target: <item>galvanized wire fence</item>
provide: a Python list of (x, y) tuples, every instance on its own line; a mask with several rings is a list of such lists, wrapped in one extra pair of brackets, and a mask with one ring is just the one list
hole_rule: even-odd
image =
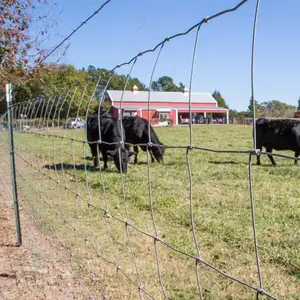
[[(114, 299), (148, 299), (209, 299), (207, 286), (224, 281), (238, 285), (236, 299), (254, 296), (257, 300), (261, 297), (276, 299), (275, 295), (264, 289), (263, 278), (259, 256), (255, 217), (255, 201), (253, 195), (253, 187), (252, 160), (253, 156), (269, 154), (256, 149), (255, 126), (253, 126), (253, 147), (248, 150), (223, 150), (205, 147), (194, 143), (191, 106), (194, 71), (199, 35), (204, 24), (223, 15), (237, 10), (248, 1), (244, 0), (234, 7), (223, 11), (204, 19), (186, 31), (167, 38), (150, 50), (141, 52), (126, 63), (119, 64), (111, 70), (111, 76), (106, 82), (100, 77), (91, 94), (87, 93), (89, 82), (81, 92), (76, 86), (57, 94), (45, 94), (41, 98), (13, 105), (13, 124), (15, 136), (15, 146), (14, 153), (17, 163), (17, 180), (19, 187), (21, 204), (37, 220), (39, 225), (51, 232), (70, 253), (72, 269), (82, 282), (89, 281), (99, 291), (92, 296)], [(141, 181), (129, 172), (128, 174), (109, 172), (93, 168), (88, 158), (90, 151), (85, 131), (81, 128), (67, 129), (67, 119), (85, 117), (85, 123), (92, 111), (91, 103), (100, 92), (98, 110), (98, 125), (100, 129), (100, 109), (115, 71), (122, 66), (129, 65), (129, 70), (120, 101), (120, 110), (129, 79), (136, 64), (146, 53), (158, 51), (151, 73), (150, 86), (165, 43), (196, 31), (193, 51), (189, 87), (189, 110), (190, 118), (188, 143), (176, 145), (156, 145), (149, 139), (148, 143), (138, 144), (149, 149), (154, 146), (163, 147), (167, 150), (178, 150), (185, 151), (186, 179), (189, 214), (189, 225), (193, 250), (178, 246), (171, 237), (162, 235), (164, 226), (168, 226), (168, 216), (161, 216), (157, 211), (157, 194), (153, 185), (153, 169), (148, 151), (145, 174)], [(200, 246), (201, 232), (197, 232), (194, 189), (191, 156), (202, 155), (202, 151), (223, 154), (239, 154), (248, 156), (248, 181), (252, 234), (257, 278), (248, 281), (216, 267), (205, 258)], [(253, 34), (251, 72), (251, 88), (254, 108), (254, 64), (255, 34), (259, 4), (258, 0), (256, 7)], [(141, 189), (148, 202), (144, 204), (144, 209), (137, 209), (134, 204), (138, 196), (133, 189)], [(8, 166), (8, 147), (3, 146), (0, 159)], [(1, 133), (2, 146), (8, 144), (7, 133), (4, 129)], [(3, 168), (0, 177), (3, 183), (7, 180), (7, 168)], [(150, 87), (148, 96), (148, 119), (150, 119), (150, 106), (152, 95)], [(127, 144), (122, 135), (119, 145), (120, 149)], [(100, 140), (93, 143), (102, 144), (114, 144), (103, 141), (99, 131)], [(7, 128), (5, 115), (1, 120), (3, 128)], [(271, 155), (294, 159), (290, 156), (277, 154)], [(163, 165), (158, 168), (167, 171), (168, 165)], [(12, 193), (8, 190), (0, 189), (1, 193)], [(139, 183), (135, 186), (129, 182), (135, 180)], [(170, 229), (176, 236), (176, 229)], [(118, 120), (122, 126), (122, 117)], [(148, 131), (150, 137), (150, 121)], [(252, 123), (255, 124), (255, 114)]]

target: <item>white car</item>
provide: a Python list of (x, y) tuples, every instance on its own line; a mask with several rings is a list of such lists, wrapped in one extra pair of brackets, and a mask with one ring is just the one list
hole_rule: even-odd
[(83, 128), (85, 124), (85, 121), (79, 118), (70, 118), (72, 119), (68, 119), (68, 120), (65, 124), (65, 128), (74, 128), (72, 129), (79, 128)]

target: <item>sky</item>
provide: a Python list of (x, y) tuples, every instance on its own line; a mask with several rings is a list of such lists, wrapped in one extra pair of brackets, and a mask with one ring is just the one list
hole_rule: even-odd
[[(184, 31), (204, 18), (236, 5), (239, 0), (138, 0), (112, 0), (103, 10), (77, 32), (70, 40), (70, 46), (63, 61), (78, 68), (92, 66), (110, 69), (123, 62), (127, 61), (140, 52), (152, 47), (169, 36)], [(212, 93), (215, 89), (219, 91), (231, 109), (246, 110), (251, 96), (251, 85), (250, 76), (252, 32), (256, 0), (250, 0), (238, 10), (222, 16), (203, 25), (200, 31), (192, 88), (192, 92), (205, 92)], [(300, 74), (299, 69), (300, 41), (299, 37), (300, 21), (299, 15), (300, 7), (300, 0), (261, 0), (257, 26), (254, 83), (254, 94), (257, 101), (279, 100), (296, 106), (300, 93)], [(154, 80), (161, 76), (171, 76), (177, 84), (182, 82), (189, 87), (194, 42), (196, 34), (195, 30), (188, 35), (168, 42), (162, 51), (154, 75)], [(93, 0), (60, 0), (56, 9), (61, 12), (58, 18), (59, 22), (55, 30), (61, 34), (48, 42), (53, 45), (67, 35), (105, 1)], [(148, 86), (156, 57), (158, 52), (145, 55), (139, 58), (132, 71), (131, 76), (137, 77)], [(119, 69), (118, 73), (128, 74), (130, 65)]]

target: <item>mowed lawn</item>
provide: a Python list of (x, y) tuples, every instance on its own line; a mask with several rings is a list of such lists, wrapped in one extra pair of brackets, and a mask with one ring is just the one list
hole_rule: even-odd
[[(89, 146), (75, 140), (84, 138), (84, 131), (66, 131), (65, 135), (74, 139), (61, 139), (48, 134), (63, 135), (63, 130), (52, 130), (47, 134), (15, 133), (16, 152), (24, 159), (18, 158), (18, 181), (22, 205), (30, 212), (33, 218), (39, 218), (42, 229), (56, 236), (76, 254), (78, 264), (73, 266), (79, 277), (86, 277), (92, 273), (96, 283), (102, 286), (110, 299), (115, 299), (121, 290), (122, 299), (138, 299), (138, 289), (125, 276), (129, 276), (134, 282), (140, 282), (144, 289), (156, 299), (164, 299), (161, 282), (164, 286), (168, 299), (199, 299), (194, 260), (158, 242), (155, 247), (153, 239), (122, 223), (128, 218), (131, 224), (141, 231), (154, 235), (156, 227), (159, 237), (179, 251), (192, 255), (197, 255), (191, 227), (190, 208), (190, 184), (186, 158), (186, 149), (166, 149), (164, 164), (153, 163), (150, 167), (151, 184), (149, 188), (147, 157), (143, 151), (139, 152), (139, 165), (130, 164), (126, 175), (121, 178), (110, 161), (108, 172), (101, 172), (92, 168)], [(192, 175), (193, 213), (196, 234), (201, 258), (225, 273), (256, 287), (259, 286), (256, 264), (251, 219), (251, 208), (248, 175), (248, 154), (226, 154), (191, 149), (189, 156)], [(256, 158), (253, 157), (253, 184), (257, 235), (263, 286), (265, 290), (281, 299), (300, 299), (300, 189), (300, 167), (295, 167), (292, 160), (274, 157), (279, 167), (273, 168), (267, 156), (262, 156), (262, 166), (255, 166)], [(247, 150), (252, 148), (252, 127), (239, 125), (204, 125), (193, 127), (193, 145), (217, 149)], [(256, 292), (241, 285), (200, 264), (198, 270), (203, 293), (206, 299), (256, 299)], [(189, 145), (189, 129), (185, 126), (155, 129), (161, 141), (168, 146)], [(120, 266), (118, 273), (112, 262)], [(161, 281), (158, 276), (157, 265), (161, 273)], [(110, 213), (105, 214), (103, 209)]]

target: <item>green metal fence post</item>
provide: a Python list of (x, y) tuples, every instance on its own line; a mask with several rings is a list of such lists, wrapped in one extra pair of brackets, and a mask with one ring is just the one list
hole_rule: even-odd
[(16, 179), (15, 158), (14, 148), (13, 133), (13, 116), (12, 109), (13, 111), (12, 104), (12, 85), (10, 84), (6, 84), (6, 91), (7, 109), (8, 121), (9, 143), (10, 154), (11, 174), (12, 182), (13, 196), (15, 215), (16, 226), (17, 234), (17, 240), (19, 245), (22, 245), (21, 229), (20, 222), (19, 208), (18, 201), (17, 184)]

